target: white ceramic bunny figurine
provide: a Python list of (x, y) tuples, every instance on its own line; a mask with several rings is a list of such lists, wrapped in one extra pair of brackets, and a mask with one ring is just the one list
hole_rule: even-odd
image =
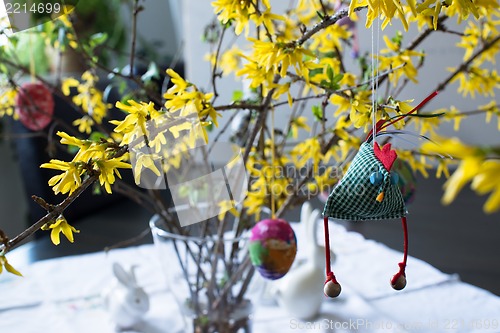
[(304, 228), (305, 241), (302, 242), (302, 246), (305, 247), (305, 258), (304, 262), (296, 268), (292, 270), (283, 278), (278, 287), (278, 298), (280, 305), (284, 307), (288, 314), (299, 319), (311, 319), (317, 316), (320, 312), (321, 303), (325, 297), (323, 293), (323, 285), (325, 276), (324, 267), (325, 256), (323, 247), (319, 245), (317, 240), (316, 225), (321, 215), (320, 210), (313, 210), (310, 204), (307, 202), (303, 204), (301, 212), (301, 223)]
[(134, 271), (135, 266), (131, 266), (129, 273), (119, 264), (115, 262), (113, 265), (113, 272), (116, 280), (112, 287), (105, 291), (104, 296), (104, 304), (109, 313), (112, 320), (116, 326), (116, 330), (119, 331), (131, 328), (140, 322), (144, 315), (149, 309), (149, 298), (144, 289), (138, 286)]

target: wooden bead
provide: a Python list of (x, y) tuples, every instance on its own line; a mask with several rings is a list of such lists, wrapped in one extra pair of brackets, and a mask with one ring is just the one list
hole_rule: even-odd
[(338, 297), (341, 292), (341, 288), (340, 284), (336, 283), (335, 283), (332, 281), (328, 281), (324, 286), (324, 294), (329, 297), (332, 298)]
[(391, 283), (392, 288), (396, 290), (401, 290), (405, 288), (407, 282), (405, 277), (404, 275), (400, 275), (394, 284)]

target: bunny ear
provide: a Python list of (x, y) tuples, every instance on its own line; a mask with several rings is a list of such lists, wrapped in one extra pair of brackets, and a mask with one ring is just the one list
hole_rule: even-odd
[(119, 263), (115, 262), (114, 264), (113, 262), (113, 272), (115, 276), (118, 280), (121, 283), (126, 286), (133, 286), (134, 284), (133, 278), (131, 277), (129, 273), (127, 273)]
[(319, 210), (315, 209), (311, 214), (309, 218), (308, 225), (309, 223), (309, 236), (312, 241), (313, 241), (313, 245), (316, 246), (318, 245), (316, 226), (317, 221), (319, 220), (322, 213)]
[(136, 277), (135, 270), (137, 267), (137, 265), (132, 265), (130, 269), (130, 275), (129, 273), (131, 280), (131, 282), (135, 285), (137, 285), (137, 279)]
[(312, 207), (310, 203), (306, 201), (306, 202), (303, 203), (301, 210), (301, 222), (306, 222), (309, 218), (312, 212)]

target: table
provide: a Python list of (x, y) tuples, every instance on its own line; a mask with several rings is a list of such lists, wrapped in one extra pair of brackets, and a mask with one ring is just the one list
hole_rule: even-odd
[[(253, 320), (253, 333), (298, 332), (500, 332), (500, 297), (474, 286), (461, 282), (457, 275), (444, 274), (423, 261), (409, 256), (407, 269), (408, 285), (403, 291), (397, 292), (390, 287), (388, 280), (395, 271), (402, 254), (374, 241), (365, 239), (358, 233), (346, 231), (341, 225), (331, 223), (332, 246), (337, 258), (333, 267), (343, 288), (341, 296), (336, 300), (324, 299), (321, 317), (309, 322), (290, 317), (279, 307), (271, 304), (257, 304)], [(115, 261), (125, 266), (138, 265), (136, 272), (138, 281), (150, 295), (151, 307), (137, 331), (145, 333), (182, 332), (182, 328), (173, 298), (165, 283), (158, 255), (152, 244), (135, 247), (41, 261), (19, 268), (26, 277), (20, 278), (6, 274), (0, 275), (0, 332), (33, 333), (45, 332), (52, 333), (103, 333), (114, 332), (114, 326), (110, 321), (102, 304), (101, 292), (112, 283), (111, 264)]]

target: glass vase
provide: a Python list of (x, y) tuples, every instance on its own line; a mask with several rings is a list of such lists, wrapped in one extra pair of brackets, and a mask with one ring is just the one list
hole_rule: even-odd
[(246, 237), (233, 238), (225, 236), (221, 239), (215, 235), (207, 234), (203, 227), (203, 222), (189, 227), (189, 230), (183, 229), (189, 236), (182, 235), (168, 231), (167, 224), (156, 214), (150, 221), (150, 225), (155, 245), (159, 253), (168, 285), (178, 307), (178, 313), (183, 320), (183, 332), (204, 333), (246, 333), (251, 332), (251, 317), (253, 310), (252, 302), (245, 296), (251, 277), (245, 274), (242, 265), (247, 250), (246, 245), (247, 241)]

